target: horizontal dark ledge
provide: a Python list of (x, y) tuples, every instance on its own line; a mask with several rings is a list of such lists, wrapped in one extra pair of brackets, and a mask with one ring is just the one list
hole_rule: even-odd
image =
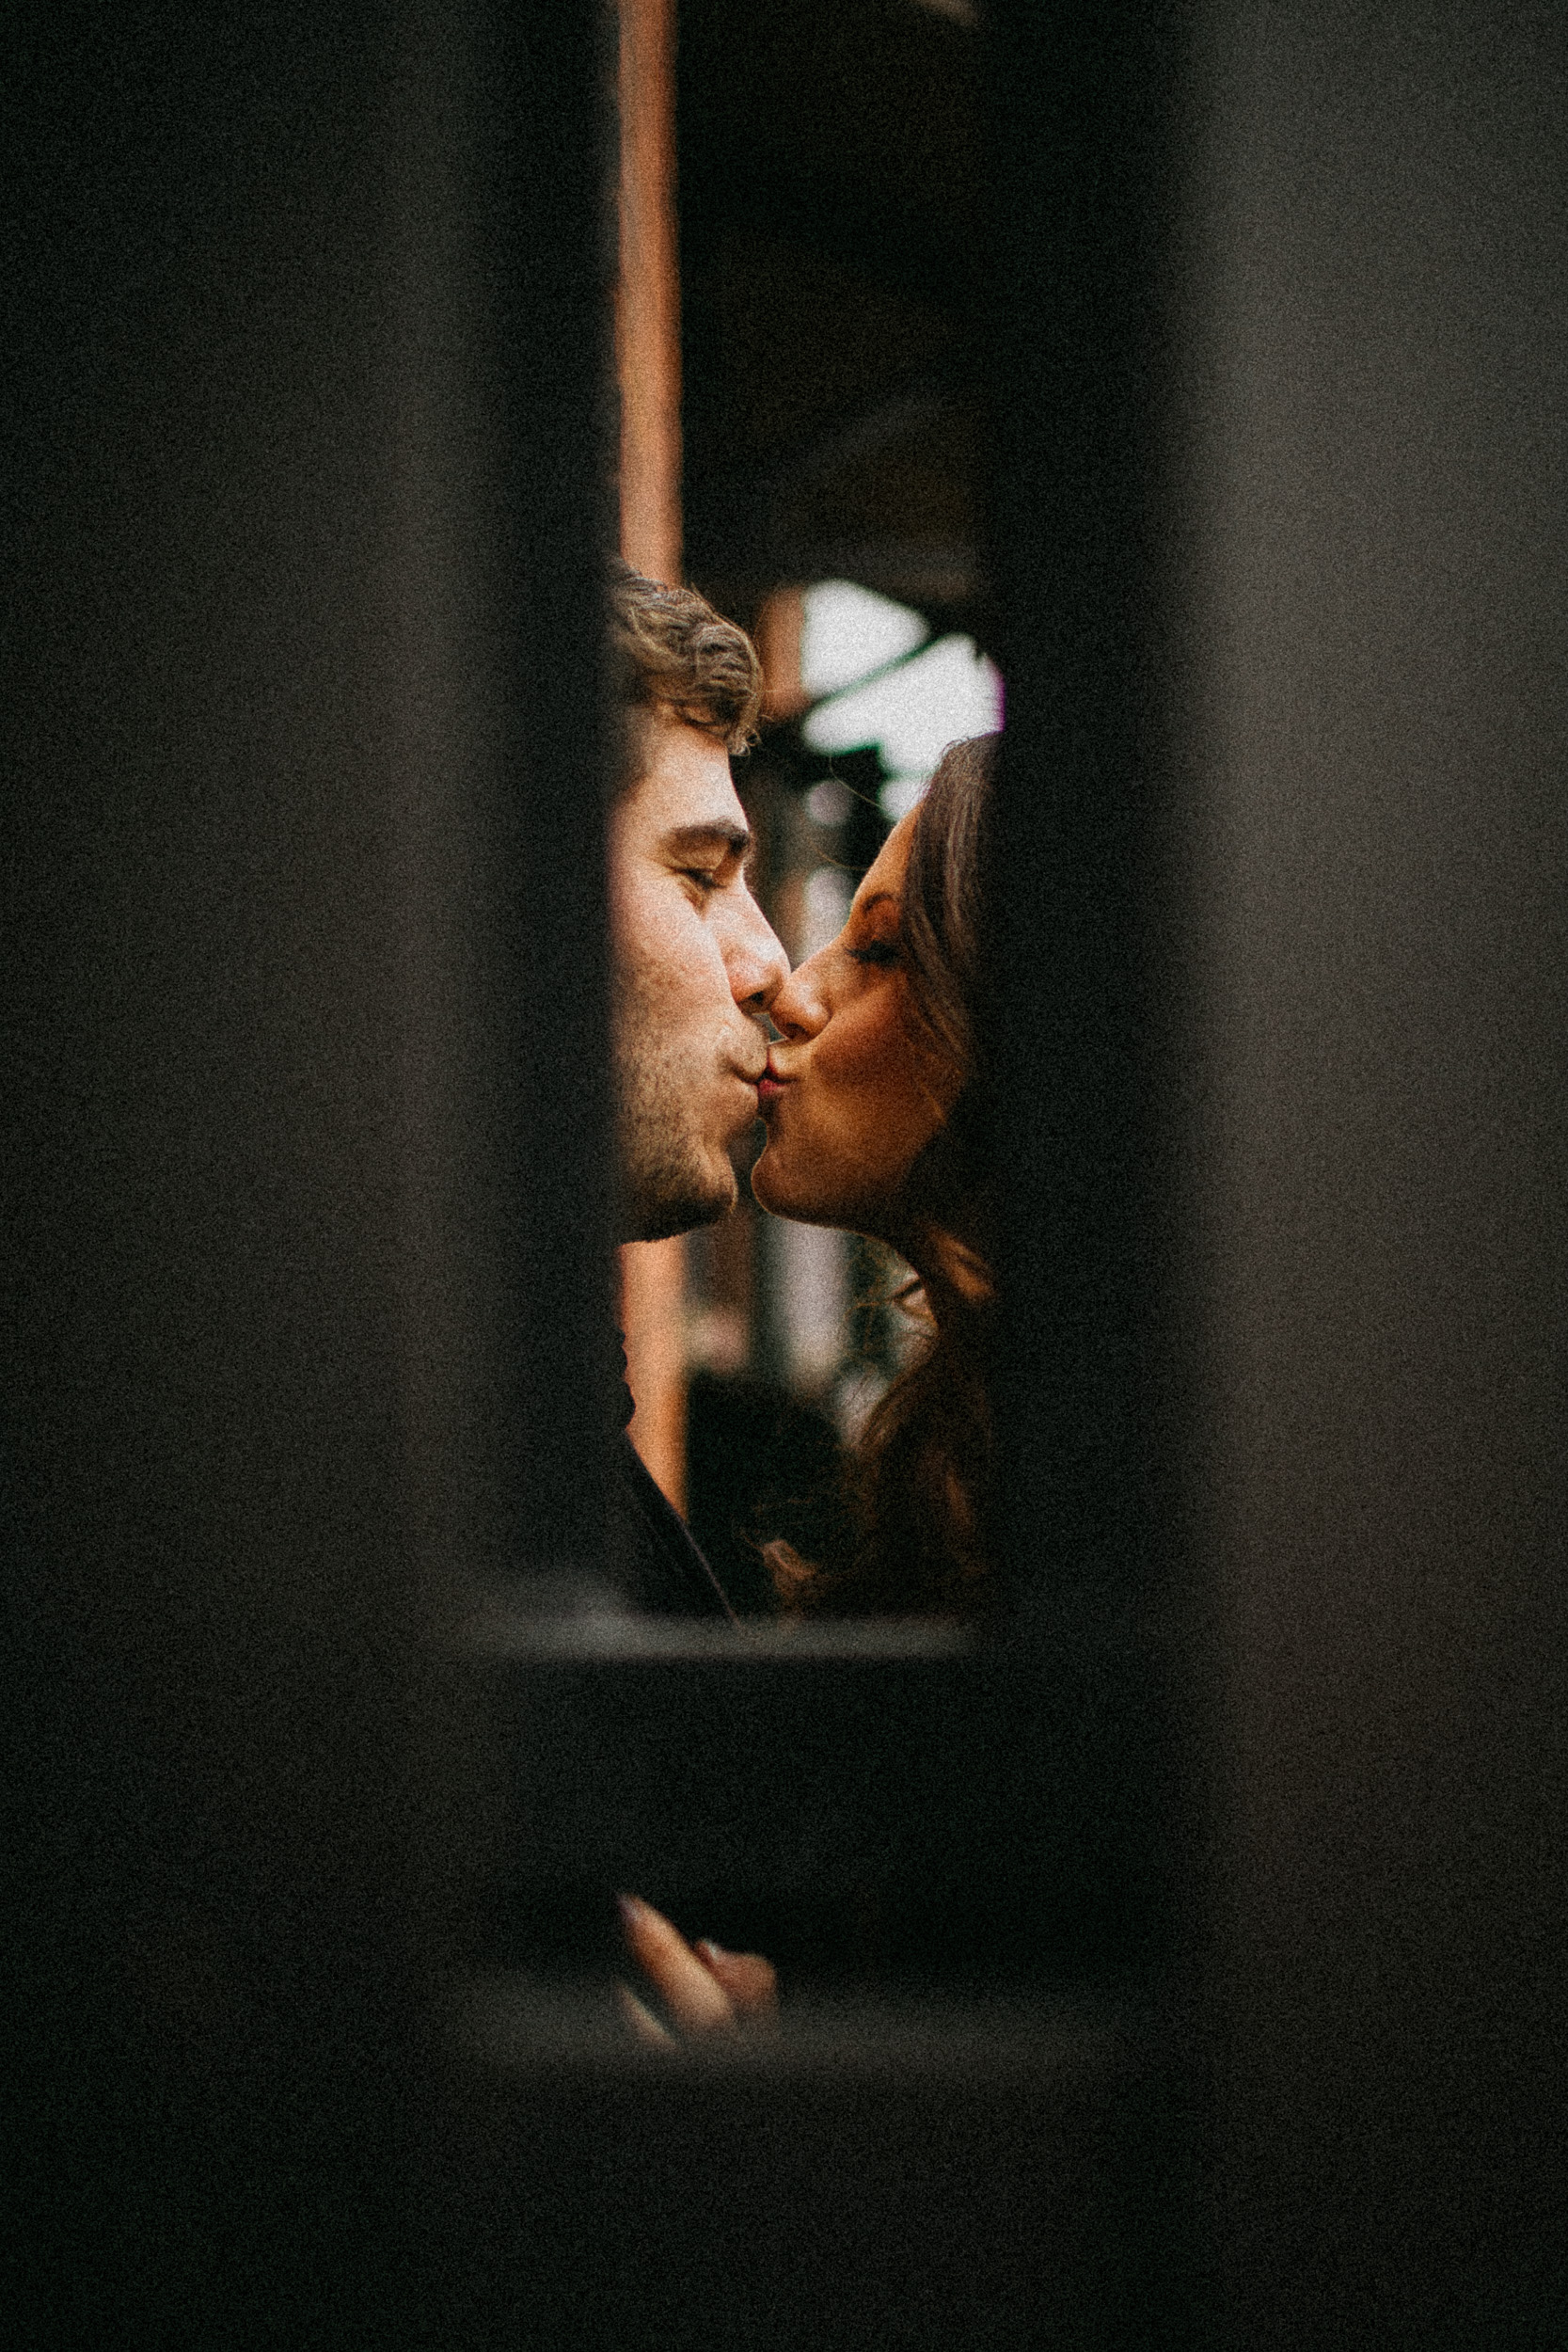
[(771, 2030), (721, 2035), (659, 2048), (636, 2042), (621, 2020), (609, 1987), (578, 1987), (508, 1971), (469, 1985), (459, 2003), (455, 2024), (458, 2043), (470, 2058), (510, 2076), (608, 2072), (633, 2076), (740, 2076), (777, 2080), (828, 2078), (1055, 2084), (1065, 2090), (1163, 2071), (1173, 2056), (1169, 2024), (1158, 2025), (1147, 2001), (1063, 1991), (1057, 1997), (871, 2000), (802, 1999), (787, 2003)]
[(499, 1608), (475, 1619), (469, 1632), (474, 1652), (494, 1660), (568, 1663), (679, 1661), (721, 1664), (785, 1664), (828, 1661), (877, 1663), (946, 1660), (974, 1654), (976, 1641), (964, 1629), (942, 1623), (884, 1620), (810, 1625), (740, 1624), (646, 1617), (609, 1611), (541, 1616)]

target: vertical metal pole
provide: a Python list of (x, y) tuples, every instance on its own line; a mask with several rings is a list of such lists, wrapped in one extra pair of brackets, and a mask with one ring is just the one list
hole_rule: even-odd
[[(680, 297), (675, 205), (674, 0), (619, 0), (619, 270), (616, 310), (620, 431), (620, 519), (622, 553), (636, 568), (658, 581), (678, 582), (682, 573)], [(627, 1246), (621, 1255), (622, 1309), (630, 1382), (637, 1406), (629, 1434), (650, 1470), (673, 1502), (684, 1505), (686, 1477), (685, 1237)]]

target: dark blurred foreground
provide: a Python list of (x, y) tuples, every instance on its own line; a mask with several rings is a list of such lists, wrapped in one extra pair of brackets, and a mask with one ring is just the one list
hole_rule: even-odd
[[(685, 1653), (527, 1605), (594, 1563), (604, 1518), (591, 1471), (608, 1317), (596, 557), (608, 506), (604, 56), (588, 10), (24, 9), (9, 28), (6, 880), (8, 925), (6, 1788), (12, 1827), (13, 2332), (35, 2344), (1084, 2344), (1546, 2346), (1561, 2336), (1564, 1132), (1564, 58), (1560, 10), (1468, 5), (988, 12), (974, 272), (983, 352), (984, 562), (1009, 698), (1004, 990), (1017, 1188), (1007, 1495), (1029, 1601), (1005, 1649), (948, 1658), (876, 1637), (779, 1656), (767, 1630)], [(802, 2002), (778, 2045), (651, 2059), (502, 1939), (626, 1867), (703, 1930), (729, 1901), (811, 1958), (812, 1901), (865, 1905), (862, 1976)], [(895, 0), (866, 0), (834, 105), (921, 141), (922, 112), (875, 78)], [(835, 50), (781, 6), (756, 35), (825, 73)]]

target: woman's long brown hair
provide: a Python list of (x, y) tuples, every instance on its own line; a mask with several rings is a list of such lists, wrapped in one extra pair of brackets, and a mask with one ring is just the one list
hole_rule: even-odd
[(954, 1109), (911, 1171), (906, 1197), (911, 1219), (940, 1231), (964, 1257), (969, 1279), (944, 1293), (942, 1320), (922, 1353), (891, 1385), (872, 1413), (844, 1472), (849, 1534), (842, 1559), (810, 1565), (781, 1543), (765, 1547), (785, 1608), (807, 1615), (975, 1614), (991, 1595), (992, 1450), (990, 1395), (995, 1310), (988, 1277), (995, 1188), (990, 1088), (985, 1064), (980, 1017), (982, 898), (997, 736), (984, 736), (955, 744), (943, 756), (916, 817), (900, 902), (900, 940), (910, 984), (911, 1017), (961, 1081)]

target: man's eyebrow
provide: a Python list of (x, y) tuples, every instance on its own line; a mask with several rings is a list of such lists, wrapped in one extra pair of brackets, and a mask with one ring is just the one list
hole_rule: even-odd
[(677, 856), (689, 855), (705, 850), (720, 849), (727, 855), (743, 858), (752, 847), (752, 834), (745, 828), (717, 820), (674, 828), (663, 837), (663, 845), (667, 851)]

